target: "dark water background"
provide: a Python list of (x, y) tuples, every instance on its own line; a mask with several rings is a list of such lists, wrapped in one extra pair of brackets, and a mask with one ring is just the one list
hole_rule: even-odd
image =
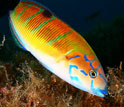
[[(99, 21), (103, 19), (108, 23), (109, 23), (114, 16), (119, 15), (124, 15), (124, 0), (35, 0), (33, 1), (37, 1), (43, 4), (47, 7), (53, 12), (61, 19), (70, 25), (79, 32), (88, 32), (94, 25), (95, 24), (99, 22)], [(0, 32), (5, 33), (9, 32), (8, 31), (8, 18), (7, 13), (5, 17), (0, 18)], [(94, 19), (88, 22), (85, 21), (85, 17), (86, 18), (96, 12), (99, 11), (100, 11), (100, 15)]]
[[(38, 1), (45, 5), (47, 7), (53, 12), (62, 20), (66, 22), (68, 24), (83, 36), (83, 34), (86, 34), (100, 22), (103, 22), (109, 25), (111, 22), (115, 17), (116, 16), (124, 16), (124, 0), (36, 0)], [(95, 38), (93, 39), (92, 39), (91, 43), (89, 43), (93, 48), (98, 55), (98, 56), (103, 64), (106, 65), (110, 66), (119, 65), (119, 62), (123, 60), (124, 57), (122, 53), (123, 50), (122, 45), (118, 45), (115, 50), (110, 47), (109, 51), (110, 50), (112, 50), (112, 52), (108, 53), (110, 57), (110, 61), (111, 59), (110, 63), (107, 58), (105, 62), (104, 59), (104, 55), (102, 52), (102, 58), (100, 52), (96, 49), (97, 44), (93, 46), (93, 42), (97, 42)], [(0, 17), (0, 31), (1, 35), (6, 35), (6, 38), (11, 38), (12, 36), (10, 32), (9, 26), (8, 13), (6, 13), (5, 16)], [(119, 51), (117, 52), (117, 56), (116, 53), (112, 58), (111, 55), (113, 52), (113, 50), (115, 51)], [(118, 35), (114, 38), (117, 38), (117, 44), (120, 43), (120, 40), (118, 40)], [(96, 12), (97, 13), (99, 14), (94, 17), (92, 17)], [(113, 63), (114, 60), (112, 59), (117, 58), (115, 59), (118, 60)], [(103, 43), (106, 44), (106, 48), (109, 44)], [(86, 39), (90, 38), (91, 37), (86, 37)], [(121, 42), (123, 38), (124, 37), (121, 37)], [(96, 35), (96, 39), (98, 36), (100, 35)], [(119, 54), (121, 57), (118, 58)], [(92, 18), (88, 19), (88, 17), (90, 17)], [(114, 45), (112, 44), (110, 42), (110, 45)], [(0, 40), (2, 39), (0, 36)], [(102, 51), (105, 52), (106, 55), (106, 51)], [(107, 38), (107, 37), (108, 36), (104, 37)], [(103, 42), (102, 40), (101, 42)], [(102, 46), (101, 48), (103, 48)], [(124, 35), (124, 32), (123, 33)], [(120, 50), (117, 50), (118, 49)]]

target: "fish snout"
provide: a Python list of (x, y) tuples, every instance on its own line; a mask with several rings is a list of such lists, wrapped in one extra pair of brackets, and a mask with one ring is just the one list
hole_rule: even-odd
[(106, 97), (104, 96), (108, 94), (107, 90), (107, 86), (106, 85), (104, 89), (97, 88), (93, 88), (92, 90), (92, 94), (93, 94), (100, 97)]
[(98, 96), (103, 97), (105, 97), (105, 95), (108, 95), (107, 86), (104, 86), (106, 87), (102, 90), (103, 89), (98, 89)]

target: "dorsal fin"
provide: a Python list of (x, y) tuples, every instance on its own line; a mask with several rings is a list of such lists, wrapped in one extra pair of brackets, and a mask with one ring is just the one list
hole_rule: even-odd
[(48, 8), (42, 4), (38, 2), (31, 0), (33, 1), (22, 1), (22, 3), (30, 4), (36, 6), (45, 10), (46, 11), (47, 11), (53, 15), (56, 16), (54, 13), (55, 12), (53, 12)]
[(31, 1), (22, 1), (22, 3), (32, 4), (33, 5), (37, 6), (46, 10), (50, 10), (47, 8), (43, 5), (37, 2)]

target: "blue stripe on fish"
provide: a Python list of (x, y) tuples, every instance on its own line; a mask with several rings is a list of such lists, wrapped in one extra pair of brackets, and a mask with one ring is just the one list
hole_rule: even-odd
[(71, 76), (72, 68), (78, 69), (79, 68), (75, 65), (69, 65), (69, 73)]
[(71, 75), (72, 71), (72, 68), (78, 69), (79, 68), (75, 65), (69, 65), (69, 71), (70, 77), (71, 79), (76, 81), (80, 83), (79, 78), (77, 76), (73, 76)]
[(84, 55), (85, 62), (86, 61), (88, 61), (89, 62), (92, 69), (95, 70), (92, 64), (95, 60), (96, 59), (90, 60), (88, 59), (86, 55)]
[(80, 57), (80, 55), (76, 55), (76, 56), (69, 58), (69, 60), (79, 57)]
[(93, 80), (91, 80), (91, 89), (93, 89)]
[(82, 72), (85, 76), (89, 75), (83, 70), (80, 70), (80, 72)]
[(96, 69), (96, 71), (101, 67), (100, 64), (99, 65)]
[(79, 81), (79, 78), (75, 76), (72, 76), (70, 77), (72, 80)]
[(103, 77), (103, 79), (106, 83), (106, 80), (100, 72), (99, 75), (102, 79)]

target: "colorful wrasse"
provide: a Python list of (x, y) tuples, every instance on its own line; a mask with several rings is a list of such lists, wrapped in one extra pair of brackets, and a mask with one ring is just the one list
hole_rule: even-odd
[(63, 22), (53, 14), (47, 9), (36, 3), (29, 1), (24, 1), (19, 3), (15, 9), (11, 12), (10, 13), (10, 25), (15, 36), (16, 41), (18, 42), (21, 47), (28, 51), (40, 61), (45, 67), (58, 76), (72, 85), (80, 89), (101, 97), (104, 97), (104, 94), (107, 94), (107, 89), (106, 80), (103, 69), (100, 63), (95, 54), (84, 38), (73, 29)]

